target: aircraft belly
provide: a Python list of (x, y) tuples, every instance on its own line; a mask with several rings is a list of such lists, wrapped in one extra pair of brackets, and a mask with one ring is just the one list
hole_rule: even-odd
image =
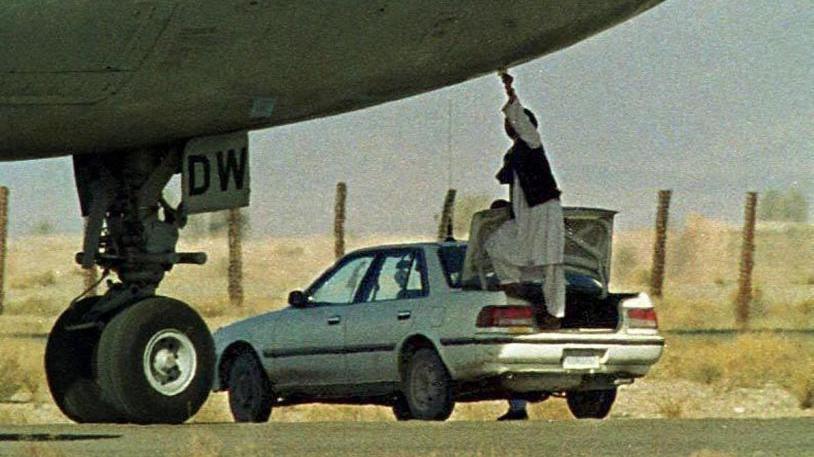
[(98, 102), (115, 94), (133, 72), (137, 71), (165, 27), (174, 6), (173, 2), (145, 1), (97, 0), (92, 2), (77, 0), (46, 1), (13, 0), (4, 3), (0, 10), (0, 84), (0, 105), (90, 104)]
[[(151, 4), (154, 16), (166, 26), (156, 33), (157, 26), (128, 25), (130, 38), (87, 50), (86, 64), (64, 56), (50, 64), (43, 59), (20, 60), (20, 50), (0, 50), (0, 117), (11, 121), (0, 123), (0, 161), (131, 148), (205, 135), (277, 125), (362, 108), (453, 84), (561, 49), (657, 5), (662, 0), (520, 0), (509, 3), (478, 0), (463, 2), (414, 1), (406, 2), (326, 2), (314, 0), (267, 0), (179, 2), (174, 12), (170, 1), (127, 2), (116, 0), (115, 5)], [(41, 71), (5, 85), (3, 79), (18, 75), (7, 70), (13, 67)], [(57, 67), (80, 69), (84, 70), (48, 78), (41, 75)], [(8, 16), (5, 6), (0, 9), (0, 26)], [(126, 49), (115, 54), (119, 60), (109, 58), (112, 49)], [(1, 61), (5, 52), (12, 63)], [(257, 111), (258, 101), (266, 109)]]

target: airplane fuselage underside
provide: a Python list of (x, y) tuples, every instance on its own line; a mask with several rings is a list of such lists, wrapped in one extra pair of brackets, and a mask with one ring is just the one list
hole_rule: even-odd
[(435, 0), (392, 1), (242, 0), (223, 1), (141, 0), (51, 1), (13, 0), (0, 7), (0, 143), (0, 161), (126, 150), (182, 141), (199, 136), (278, 125), (353, 110), (439, 88), (561, 49), (651, 8), (662, 0), (545, 0), (440, 2)]

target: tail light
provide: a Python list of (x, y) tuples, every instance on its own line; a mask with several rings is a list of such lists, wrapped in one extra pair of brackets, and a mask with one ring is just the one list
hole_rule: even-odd
[(534, 325), (533, 309), (529, 306), (486, 306), (480, 312), (477, 318), (477, 327), (530, 327)]
[(652, 308), (629, 308), (627, 311), (627, 315), (628, 327), (633, 328), (644, 328), (657, 329), (658, 325), (656, 311)]

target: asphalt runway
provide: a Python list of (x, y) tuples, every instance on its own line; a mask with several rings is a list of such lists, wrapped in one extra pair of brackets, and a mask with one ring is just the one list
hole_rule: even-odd
[(371, 422), (271, 423), (258, 425), (230, 424), (203, 424), (172, 426), (57, 425), (0, 427), (0, 455), (23, 456), (239, 456), (243, 457), (255, 455), (330, 456), (368, 455), (383, 456), (438, 456), (457, 455), (479, 457), (504, 456), (605, 456), (758, 457), (814, 457), (814, 419), (736, 420), (649, 420), (615, 419), (603, 421), (533, 421), (518, 423), (476, 422), (422, 423)]

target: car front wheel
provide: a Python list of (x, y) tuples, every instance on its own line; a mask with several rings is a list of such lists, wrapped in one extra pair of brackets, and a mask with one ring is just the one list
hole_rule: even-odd
[(416, 351), (411, 357), (407, 368), (403, 393), (412, 419), (422, 420), (444, 421), (451, 415), (454, 407), (450, 376), (443, 362), (433, 349), (423, 348)]
[(229, 405), (235, 422), (266, 422), (270, 417), (273, 397), (268, 379), (261, 365), (253, 353), (245, 351), (240, 353), (232, 362), (229, 371), (228, 379)]
[(571, 391), (566, 394), (567, 403), (570, 411), (577, 419), (590, 418), (601, 419), (607, 416), (616, 398), (617, 389), (613, 389), (584, 391)]

